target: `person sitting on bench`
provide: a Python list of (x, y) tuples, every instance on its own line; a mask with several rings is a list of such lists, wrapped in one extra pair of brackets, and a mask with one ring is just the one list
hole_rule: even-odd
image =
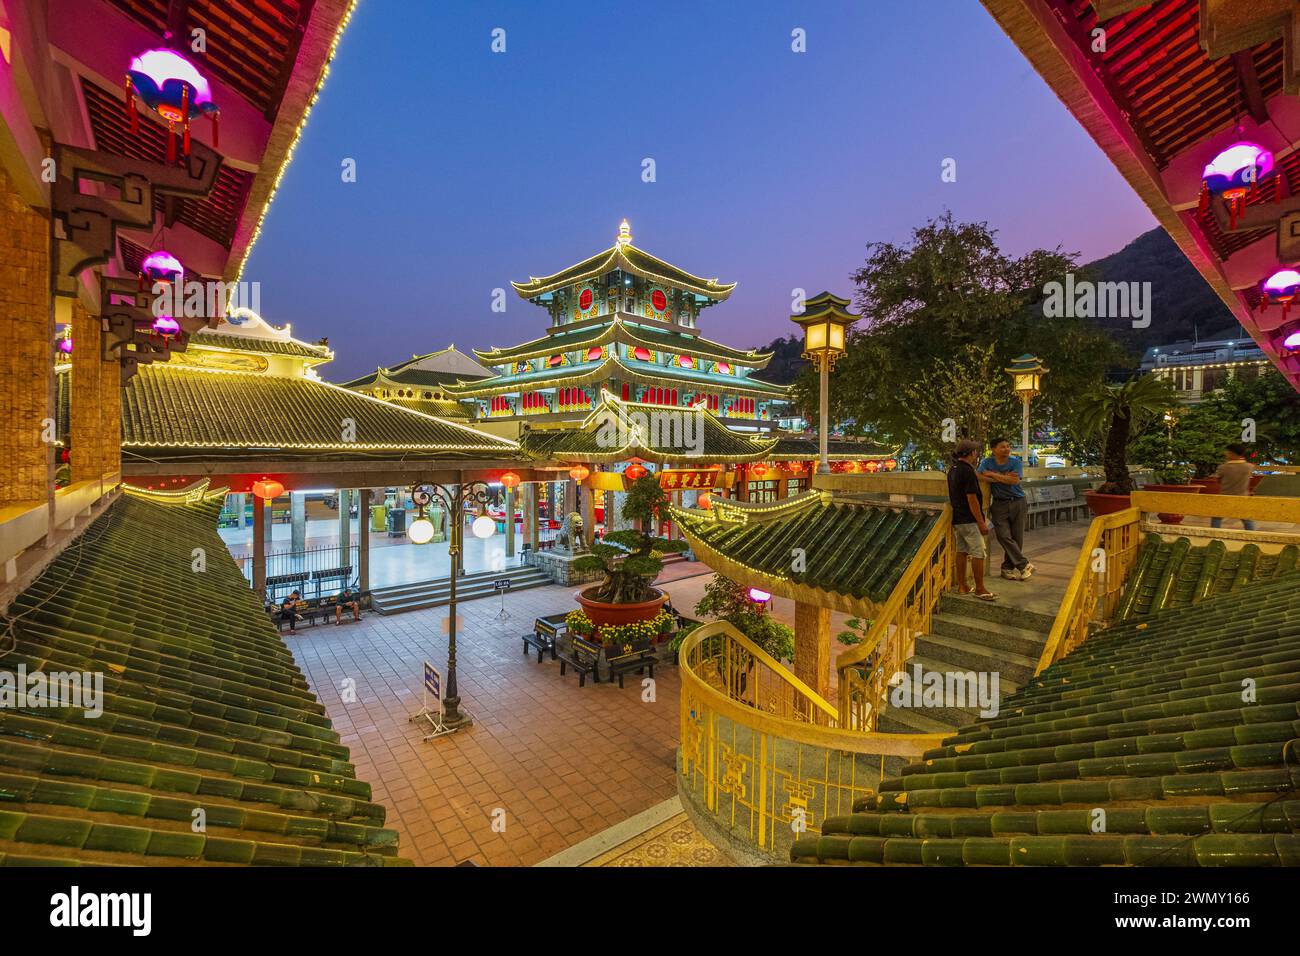
[(359, 596), (351, 588), (345, 587), (337, 597), (335, 611), (336, 625), (341, 624), (344, 607), (351, 609), (355, 621), (361, 621)]
[(300, 593), (295, 589), (280, 606), (280, 622), (289, 624), (289, 634), (296, 634), (296, 623), (302, 616), (296, 611), (301, 602)]

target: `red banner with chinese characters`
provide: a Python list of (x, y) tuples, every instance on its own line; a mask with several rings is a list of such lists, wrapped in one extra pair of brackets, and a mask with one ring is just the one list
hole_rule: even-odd
[(678, 490), (710, 490), (718, 487), (719, 478), (722, 473), (719, 469), (684, 469), (680, 470), (664, 470), (659, 473), (659, 481), (661, 488), (669, 491)]

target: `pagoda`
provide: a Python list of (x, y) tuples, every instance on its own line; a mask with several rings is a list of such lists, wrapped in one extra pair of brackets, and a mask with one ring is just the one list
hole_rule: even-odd
[(520, 297), (546, 309), (551, 321), (546, 336), (513, 347), (474, 352), (495, 375), (442, 385), (447, 397), (471, 403), (478, 421), (506, 420), (535, 425), (558, 425), (585, 419), (606, 392), (623, 401), (668, 408), (705, 409), (736, 430), (759, 432), (774, 430), (788, 400), (788, 388), (753, 376), (770, 362), (771, 353), (735, 349), (702, 337), (696, 329), (702, 310), (727, 299), (736, 285), (690, 274), (635, 246), (628, 222), (623, 220), (613, 246), (553, 275), (511, 283)]

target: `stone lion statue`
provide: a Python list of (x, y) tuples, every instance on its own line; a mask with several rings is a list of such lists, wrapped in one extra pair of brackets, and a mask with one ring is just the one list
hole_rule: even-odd
[(581, 553), (587, 550), (584, 534), (583, 520), (581, 514), (575, 511), (570, 511), (564, 516), (558, 537), (558, 548), (571, 553)]

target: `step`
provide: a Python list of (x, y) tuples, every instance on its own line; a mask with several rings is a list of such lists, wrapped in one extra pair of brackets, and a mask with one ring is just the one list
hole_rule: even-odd
[(1001, 651), (1007, 651), (1035, 659), (1040, 655), (1049, 633), (947, 612), (941, 612), (931, 615), (931, 633), (955, 638)]
[[(474, 572), (460, 576), (457, 580), (458, 589), (486, 582), (493, 582), (502, 578), (514, 578), (544, 574), (540, 569), (529, 566), (520, 566), (497, 571)], [(434, 588), (449, 588), (450, 578), (437, 578), (413, 583), (371, 589), (372, 596), (382, 599), (424, 593)]]
[(1038, 658), (982, 646), (978, 644), (944, 635), (932, 634), (917, 637), (915, 655), (944, 663), (954, 670), (967, 670), (997, 672), (1000, 680), (1022, 685), (1032, 677), (1037, 666)]
[(887, 709), (879, 716), (877, 731), (885, 733), (914, 734), (942, 734), (946, 736), (956, 735), (956, 725), (944, 722), (928, 715), (928, 711), (901, 708)]
[[(372, 600), (376, 612), (382, 615), (442, 606), (450, 604), (450, 592), (448, 587), (441, 587), (420, 593)], [(457, 593), (457, 603), (499, 595), (493, 583), (494, 578), (489, 581), (469, 584), (458, 582)], [(540, 573), (512, 579), (511, 592), (549, 585), (553, 583), (550, 577)]]
[(1036, 631), (1050, 633), (1055, 620), (1055, 615), (1016, 607), (1012, 602), (1013, 597), (1005, 596), (998, 601), (986, 601), (970, 596), (949, 592), (942, 595), (940, 601), (940, 611)]
[[(886, 713), (896, 712), (901, 709), (919, 710), (939, 721), (961, 727), (983, 719), (980, 706), (963, 707), (951, 706), (929, 706), (906, 708), (898, 708), (886, 707)], [(958, 667), (935, 659), (915, 656), (907, 662), (905, 683), (910, 683), (914, 676), (914, 665), (920, 665), (923, 679), (925, 674), (932, 673), (946, 674), (950, 672), (963, 672), (970, 669)], [(1019, 690), (1019, 686), (1005, 679), (999, 673), (998, 697), (1001, 702)]]

